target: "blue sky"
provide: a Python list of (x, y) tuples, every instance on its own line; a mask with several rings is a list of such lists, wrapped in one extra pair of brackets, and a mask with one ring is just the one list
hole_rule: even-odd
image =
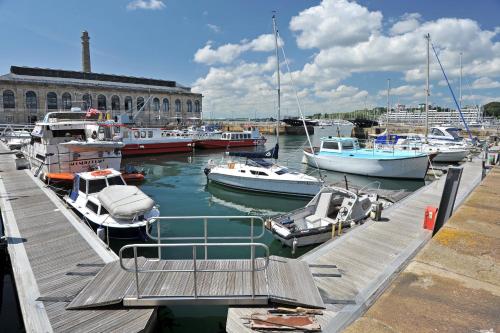
[[(361, 0), (356, 2), (343, 0), (307, 1), (210, 1), (136, 0), (77, 1), (50, 0), (44, 1), (0, 0), (0, 38), (4, 41), (0, 61), (0, 73), (7, 73), (10, 65), (20, 65), (77, 70), (81, 67), (80, 33), (88, 29), (91, 39), (92, 71), (176, 80), (204, 94), (204, 110), (213, 112), (217, 116), (243, 115), (247, 114), (270, 115), (275, 111), (274, 70), (270, 57), (273, 53), (268, 34), (272, 33), (271, 15), (273, 10), (278, 11), (278, 23), (285, 50), (290, 61), (297, 89), (306, 113), (346, 111), (367, 106), (385, 105), (384, 88), (389, 77), (394, 88), (392, 103), (414, 104), (423, 101), (423, 34), (428, 30), (440, 52), (453, 84), (457, 89), (458, 53), (463, 50), (465, 81), (470, 88), (464, 86), (464, 104), (483, 103), (500, 97), (500, 23), (497, 16), (500, 11), (500, 0), (461, 1), (395, 0)], [(451, 101), (433, 59), (431, 102), (452, 106)], [(284, 112), (293, 115), (296, 111), (292, 88), (283, 65)]]

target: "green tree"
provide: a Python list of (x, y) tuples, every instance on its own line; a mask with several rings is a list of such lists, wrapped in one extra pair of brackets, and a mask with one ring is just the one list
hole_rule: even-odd
[(494, 101), (496, 102), (491, 102), (487, 104), (484, 105), (484, 115), (487, 116), (492, 116), (498, 118), (500, 117), (500, 102)]

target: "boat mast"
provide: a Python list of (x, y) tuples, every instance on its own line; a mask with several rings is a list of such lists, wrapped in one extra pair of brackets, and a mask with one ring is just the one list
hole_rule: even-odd
[(461, 109), (462, 107), (462, 74), (463, 70), (462, 61), (462, 52), (460, 52), (460, 72), (459, 89), (459, 105)]
[(429, 120), (429, 101), (430, 91), (429, 87), (430, 65), (430, 54), (429, 50), (430, 40), (430, 34), (428, 33), (425, 37), (425, 38), (427, 42), (427, 48), (426, 52), (427, 56), (426, 75), (426, 79), (425, 100), (425, 107), (426, 119), (425, 138), (425, 142), (429, 141), (428, 140)]
[(273, 28), (275, 39), (275, 53), (276, 57), (277, 79), (277, 117), (276, 132), (276, 136), (277, 144), (279, 144), (279, 139), (280, 111), (280, 73), (279, 62), (278, 43), (278, 39), (277, 35), (278, 31), (277, 31), (275, 15), (273, 14), (272, 18), (273, 22)]
[(389, 129), (388, 131), (389, 123), (390, 103), (390, 79), (387, 79), (387, 111), (386, 128), (386, 137), (389, 138)]

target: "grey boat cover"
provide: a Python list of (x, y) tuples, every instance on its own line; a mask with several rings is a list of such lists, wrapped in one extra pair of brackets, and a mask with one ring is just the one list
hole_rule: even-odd
[(135, 186), (115, 185), (111, 185), (100, 191), (97, 197), (101, 203), (101, 204), (109, 213), (112, 217), (119, 219), (133, 219), (135, 216), (140, 215), (152, 209), (154, 205), (154, 201)]

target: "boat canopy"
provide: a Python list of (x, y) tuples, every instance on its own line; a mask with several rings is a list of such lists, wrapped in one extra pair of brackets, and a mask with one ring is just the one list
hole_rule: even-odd
[(270, 158), (278, 159), (279, 145), (277, 144), (271, 149), (266, 151), (260, 152), (228, 152), (228, 155), (231, 156), (245, 157), (253, 159), (257, 159)]
[(112, 185), (101, 190), (97, 196), (102, 205), (109, 213), (112, 217), (120, 219), (132, 219), (137, 216), (146, 213), (154, 207), (154, 201), (135, 186)]

